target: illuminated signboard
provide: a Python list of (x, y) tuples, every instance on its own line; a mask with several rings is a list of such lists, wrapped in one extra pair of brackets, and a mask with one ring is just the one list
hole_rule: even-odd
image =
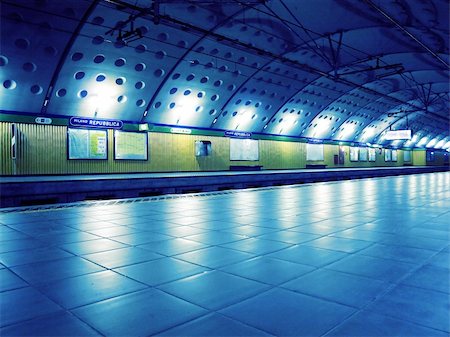
[(70, 125), (73, 126), (97, 128), (106, 128), (121, 129), (123, 126), (123, 122), (119, 120), (111, 120), (95, 119), (79, 117), (71, 117), (70, 120)]
[(191, 129), (183, 128), (171, 128), (170, 131), (171, 133), (180, 134), (191, 134), (192, 132), (192, 130)]
[(228, 137), (239, 138), (251, 138), (252, 134), (250, 132), (232, 131), (225, 131), (224, 134), (224, 136)]
[(384, 138), (387, 140), (410, 140), (412, 137), (412, 131), (410, 130), (391, 130), (387, 131)]

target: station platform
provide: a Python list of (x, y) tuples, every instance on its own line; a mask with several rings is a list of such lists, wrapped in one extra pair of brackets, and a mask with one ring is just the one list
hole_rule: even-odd
[(144, 198), (76, 203), (78, 207), (44, 208), (17, 207), (14, 212), (0, 211), (0, 336), (355, 336), (449, 336), (450, 274), (450, 172), (441, 172), (318, 183), (179, 195), (178, 197)]
[(119, 174), (68, 175), (34, 176), (16, 176), (0, 177), (0, 207), (11, 207), (31, 205), (64, 203), (88, 200), (111, 199), (145, 197), (169, 194), (204, 192), (259, 187), (272, 186), (352, 179), (433, 172), (446, 171), (450, 170), (448, 166), (407, 166), (403, 167), (346, 168), (316, 169), (243, 171), (186, 172)]

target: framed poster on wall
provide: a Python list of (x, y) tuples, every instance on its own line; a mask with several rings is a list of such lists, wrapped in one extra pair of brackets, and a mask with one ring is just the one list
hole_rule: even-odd
[(392, 159), (392, 150), (390, 149), (384, 149), (384, 156), (385, 162), (390, 162)]
[(259, 161), (259, 140), (248, 139), (230, 138), (230, 161)]
[(359, 161), (367, 161), (368, 157), (368, 149), (366, 148), (360, 148), (359, 151)]
[(376, 149), (372, 148), (369, 148), (368, 151), (368, 156), (369, 162), (375, 162), (376, 160)]
[(358, 161), (359, 148), (355, 147), (350, 147), (350, 155), (349, 153), (350, 161), (356, 162), (357, 161)]
[(145, 132), (127, 132), (115, 130), (114, 135), (114, 159), (119, 160), (148, 160), (148, 134)]
[(396, 162), (397, 162), (397, 150), (392, 150), (391, 157), (391, 161)]
[(80, 160), (84, 159), (95, 160), (107, 160), (107, 131), (105, 130), (84, 129), (68, 128), (68, 159), (73, 160)]
[(307, 158), (305, 158), (309, 161), (320, 161), (324, 160), (324, 148), (323, 144), (312, 144), (308, 143), (307, 145), (306, 143), (306, 150)]

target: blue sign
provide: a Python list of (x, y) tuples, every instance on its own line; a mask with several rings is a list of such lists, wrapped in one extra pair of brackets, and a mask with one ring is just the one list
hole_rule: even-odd
[(225, 133), (224, 133), (226, 137), (241, 138), (251, 138), (252, 134), (249, 132), (231, 131), (225, 131)]
[(122, 129), (123, 126), (123, 122), (119, 120), (112, 120), (94, 119), (79, 117), (71, 117), (70, 120), (70, 125), (73, 126), (79, 126), (97, 128), (103, 128)]

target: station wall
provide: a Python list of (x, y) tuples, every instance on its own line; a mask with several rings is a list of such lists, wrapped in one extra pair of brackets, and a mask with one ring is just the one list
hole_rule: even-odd
[[(1, 154), (0, 175), (88, 174), (184, 171), (204, 171), (229, 170), (230, 165), (259, 165), (266, 169), (294, 169), (305, 168), (307, 164), (324, 165), (328, 167), (359, 167), (415, 165), (419, 166), (426, 165), (426, 150), (413, 150), (410, 162), (404, 163), (404, 150), (397, 150), (398, 157), (396, 162), (384, 162), (384, 149), (377, 149), (376, 162), (350, 162), (349, 157), (350, 146), (342, 146), (345, 155), (344, 165), (336, 165), (333, 157), (339, 153), (339, 145), (329, 144), (324, 144), (324, 159), (320, 161), (306, 161), (306, 143), (298, 141), (284, 141), (263, 139), (259, 140), (259, 161), (230, 161), (230, 138), (215, 136), (192, 135), (155, 132), (148, 132), (149, 156), (149, 161), (114, 160), (113, 152), (114, 144), (113, 130), (108, 130), (108, 160), (67, 160), (67, 126), (47, 125), (17, 123), (17, 160), (11, 159), (11, 122), (0, 122), (0, 146)], [(212, 145), (212, 152), (211, 156), (195, 157), (195, 142), (198, 140), (210, 141)], [(443, 165), (440, 155), (436, 155), (436, 161), (427, 164)]]

